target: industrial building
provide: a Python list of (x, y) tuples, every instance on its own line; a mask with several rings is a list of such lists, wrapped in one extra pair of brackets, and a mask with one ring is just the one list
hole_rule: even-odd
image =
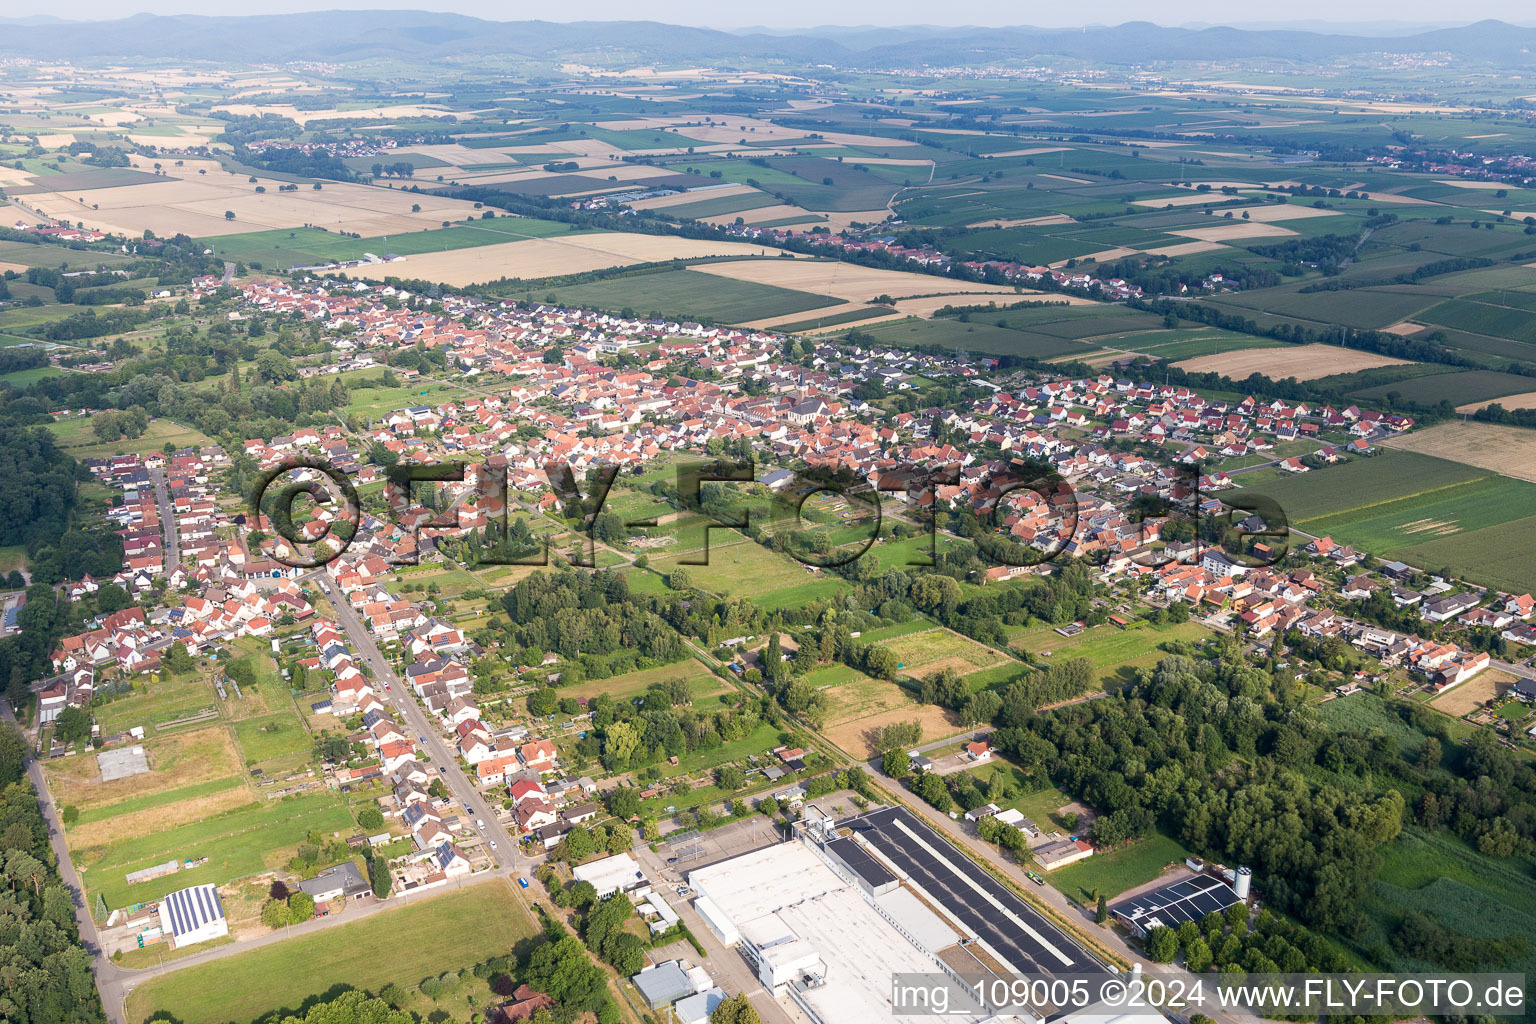
[[(1219, 912), (1242, 901), (1237, 891), (1224, 880), (1207, 874), (1180, 881), (1122, 901), (1109, 908), (1112, 916), (1139, 937), (1143, 937), (1154, 927), (1176, 928), (1185, 921), (1200, 921), (1209, 914)], [(1250, 876), (1244, 867), (1237, 876), (1245, 890)]]
[(1077, 945), (1031, 907), (1020, 896), (984, 870), (905, 807), (885, 807), (839, 822), (838, 828), (856, 838), (909, 887), (923, 894), (929, 904), (940, 908), (1008, 974), (1073, 974), (1100, 969)]
[(228, 932), (227, 920), (216, 887), (209, 883), (172, 892), (161, 900), (159, 910), (162, 933), (173, 937), (175, 949), (226, 936)]
[(573, 875), (576, 880), (590, 882), (596, 887), (598, 898), (604, 898), (615, 893), (631, 891), (647, 884), (645, 876), (638, 863), (626, 852), (573, 868)]
[[(801, 841), (778, 844), (688, 872), (688, 881), (696, 893), (694, 907), (711, 931), (727, 946), (737, 946), (763, 986), (777, 997), (790, 999), (813, 1024), (896, 1022), (890, 1003), (891, 977), (900, 974), (974, 975), (1002, 967), (977, 938), (942, 906), (948, 890), (920, 891), (899, 875), (892, 864), (855, 832), (826, 819), (814, 819), (801, 832)], [(950, 1015), (961, 1022), (1024, 1019)]]

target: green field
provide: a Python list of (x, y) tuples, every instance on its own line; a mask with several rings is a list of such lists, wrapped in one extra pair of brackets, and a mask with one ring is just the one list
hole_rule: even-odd
[(1292, 524), (1304, 526), (1313, 520), (1346, 512), (1359, 513), (1363, 510), (1465, 483), (1487, 475), (1487, 471), (1445, 460), (1406, 451), (1384, 449), (1376, 456), (1328, 466), (1301, 474), (1274, 475), (1273, 471), (1263, 470), (1233, 478), (1242, 483), (1245, 491), (1271, 498), (1279, 504)]
[(214, 440), (194, 428), (185, 427), (168, 420), (154, 418), (140, 438), (123, 438), (113, 442), (100, 442), (90, 433), (81, 429), (80, 424), (88, 424), (88, 420), (76, 420), (47, 425), (58, 434), (73, 435), (60, 437), (60, 446), (76, 459), (99, 458), (121, 453), (143, 453), (165, 450), (167, 446), (179, 448), (217, 444)]
[(1436, 571), (1443, 566), (1449, 566), (1478, 582), (1503, 588), (1518, 593), (1536, 590), (1536, 563), (1528, 554), (1536, 549), (1536, 515), (1522, 518), (1449, 537), (1398, 549), (1394, 555), (1407, 563)]
[(1528, 392), (1532, 387), (1532, 378), (1519, 375), (1487, 370), (1472, 370), (1439, 374), (1374, 386), (1351, 392), (1351, 398), (1377, 403), (1393, 395), (1405, 400), (1428, 405), (1447, 402), (1454, 406)]
[(352, 238), (318, 228), (275, 229), (201, 239), (203, 246), (213, 248), (216, 254), (236, 262), (260, 263), (265, 270), (361, 259), (366, 252), (382, 257), (391, 254), (403, 256), (460, 249), (570, 233), (570, 226), (562, 222), (520, 217), (501, 216), (496, 218), (367, 238)]
[(651, 567), (664, 575), (674, 568), (686, 569), (694, 585), (732, 597), (748, 597), (769, 610), (796, 605), (846, 591), (852, 586), (840, 577), (811, 571), (788, 557), (770, 551), (729, 530), (711, 529), (707, 565), (680, 565), (682, 558), (704, 559), (703, 551), (651, 559)]
[(277, 758), (307, 754), (315, 742), (294, 711), (286, 710), (278, 713), (233, 722), (234, 733), (247, 764), (256, 764)]
[(464, 889), (455, 889), (372, 916), (181, 970), (150, 981), (133, 991), (126, 1002), (126, 1020), (138, 1024), (159, 1013), (183, 1024), (216, 1024), (297, 1013), (306, 1000), (328, 993), (338, 984), (375, 993), (391, 982), (409, 990), (426, 977), (464, 969), (490, 958), (507, 955), (516, 945), (539, 931), (508, 879), (494, 879)]
[(1161, 834), (1155, 834), (1107, 852), (1098, 852), (1086, 859), (1051, 872), (1046, 878), (1062, 892), (1079, 903), (1091, 905), (1100, 893), (1110, 900), (1120, 893), (1155, 879), (1165, 867), (1183, 861), (1190, 853), (1175, 840)]
[[(185, 825), (74, 852), (74, 861), (81, 868), (90, 897), (102, 894), (111, 908), (160, 898), (173, 882), (175, 889), (203, 883), (220, 884), (282, 864), (310, 830), (350, 832), (354, 824), (350, 812), (329, 793), (271, 800)], [(178, 872), (173, 879), (161, 878), (129, 885), (123, 875), (172, 859), (209, 858), (206, 864)]]
[[(1092, 346), (1075, 341), (1032, 331), (1018, 330), (996, 326), (990, 314), (973, 314), (971, 323), (948, 319), (923, 320), (915, 319), (888, 322), (857, 329), (860, 334), (872, 336), (876, 342), (898, 346), (938, 345), (944, 348), (976, 354), (1009, 355), (1047, 360), (1086, 355)], [(1114, 326), (1106, 326), (1105, 334), (1114, 330)]]
[(537, 295), (565, 305), (612, 310), (633, 309), (638, 315), (687, 320), (702, 318), (721, 323), (740, 323), (844, 304), (841, 299), (687, 270), (670, 270), (661, 272), (629, 275), (600, 281), (549, 289)]
[(1304, 528), (1309, 534), (1331, 536), (1338, 542), (1347, 543), (1381, 556), (1394, 555), (1401, 549), (1439, 541), (1526, 517), (1536, 505), (1536, 485), (1491, 474), (1458, 484), (1307, 521)]
[(1108, 624), (1091, 627), (1073, 637), (1063, 637), (1049, 625), (1036, 627), (1013, 635), (1010, 642), (1015, 649), (1027, 651), (1046, 661), (1088, 658), (1098, 671), (1098, 680), (1104, 687), (1125, 685), (1134, 681), (1134, 669), (1151, 667), (1166, 654), (1157, 645), (1170, 641), (1194, 642), (1213, 635), (1202, 623), (1190, 621), (1176, 624), (1155, 625), (1144, 623), (1136, 628), (1124, 629)]

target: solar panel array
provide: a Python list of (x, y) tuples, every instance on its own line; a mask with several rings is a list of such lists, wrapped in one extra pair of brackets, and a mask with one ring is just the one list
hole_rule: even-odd
[(1210, 914), (1221, 911), (1240, 901), (1232, 887), (1222, 880), (1211, 876), (1201, 876), (1181, 881), (1123, 901), (1112, 908), (1115, 914), (1133, 922), (1143, 929), (1160, 926), (1177, 927), (1185, 921), (1198, 921)]
[(192, 887), (174, 892), (164, 898), (163, 903), (168, 912), (174, 935), (179, 936), (189, 934), (211, 922), (223, 919), (225, 915), (215, 886), (210, 884)]

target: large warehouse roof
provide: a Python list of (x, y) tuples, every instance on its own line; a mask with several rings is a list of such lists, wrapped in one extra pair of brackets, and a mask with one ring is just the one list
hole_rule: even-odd
[(162, 918), (169, 921), (173, 934), (179, 941), (185, 936), (195, 934), (211, 924), (224, 921), (225, 916), (216, 887), (209, 883), (177, 891), (165, 896), (161, 903)]
[(1236, 892), (1223, 880), (1210, 876), (1199, 876), (1180, 881), (1120, 902), (1111, 908), (1112, 913), (1139, 933), (1161, 926), (1176, 928), (1185, 921), (1197, 921), (1212, 913), (1224, 910), (1239, 901)]

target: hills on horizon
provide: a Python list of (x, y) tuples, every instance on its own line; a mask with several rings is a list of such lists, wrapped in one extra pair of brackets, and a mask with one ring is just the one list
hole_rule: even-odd
[(774, 59), (794, 64), (827, 64), (877, 69), (921, 66), (989, 66), (1055, 57), (1144, 65), (1161, 61), (1257, 58), (1323, 60), (1373, 52), (1448, 52), (1460, 58), (1528, 66), (1536, 49), (1536, 29), (1494, 20), (1407, 32), (1383, 24), (1374, 35), (1317, 31), (1312, 28), (1163, 27), (1147, 22), (1065, 29), (1028, 27), (830, 26), (795, 31), (751, 30), (736, 32), (641, 21), (601, 22), (492, 21), (463, 15), (415, 11), (338, 11), (246, 16), (140, 15), (109, 21), (70, 22), (35, 16), (1, 21), (0, 55), (55, 60), (147, 57), (160, 59), (277, 62), (292, 60), (346, 61), (377, 58), (432, 59), (454, 56), (515, 55), (537, 60), (608, 58), (623, 62), (722, 62)]

